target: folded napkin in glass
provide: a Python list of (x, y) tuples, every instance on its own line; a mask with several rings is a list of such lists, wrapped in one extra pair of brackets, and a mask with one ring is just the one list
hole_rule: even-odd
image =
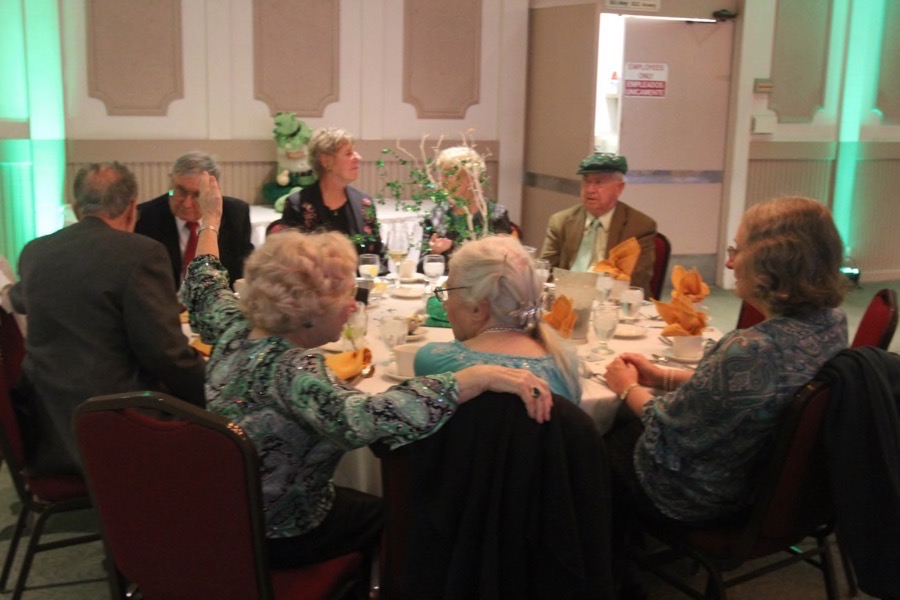
[(328, 355), (325, 360), (327, 366), (343, 381), (347, 381), (359, 375), (363, 368), (372, 363), (372, 354), (370, 348), (363, 348), (363, 349)]

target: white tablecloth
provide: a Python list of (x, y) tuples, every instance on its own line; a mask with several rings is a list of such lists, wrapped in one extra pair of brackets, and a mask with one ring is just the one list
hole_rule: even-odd
[[(397, 382), (385, 375), (388, 367), (378, 364), (389, 358), (389, 352), (378, 336), (378, 319), (388, 314), (409, 315), (424, 307), (425, 297), (415, 300), (395, 298), (388, 296), (373, 303), (367, 310), (369, 317), (368, 326), (367, 345), (372, 350), (377, 372), (370, 378), (361, 380), (356, 387), (370, 394), (382, 392)], [(642, 337), (626, 339), (614, 338), (608, 345), (617, 353), (598, 360), (591, 358), (591, 349), (596, 346), (592, 332), (588, 340), (576, 345), (579, 357), (594, 372), (603, 373), (608, 362), (621, 352), (635, 352), (647, 354), (665, 354), (669, 347), (658, 338), (664, 324), (659, 320), (645, 319), (636, 323), (646, 327), (646, 334)], [(367, 447), (346, 454), (339, 466), (333, 481), (337, 484), (381, 495), (380, 464)], [(582, 378), (582, 395), (580, 407), (593, 418), (601, 432), (606, 432), (611, 428), (621, 404), (616, 395), (603, 384), (595, 380)], [(418, 329), (425, 334), (424, 339), (409, 343), (421, 343), (449, 341), (453, 339), (451, 330), (447, 328), (423, 328)], [(705, 336), (716, 339), (722, 335), (719, 331), (712, 329)], [(647, 315), (656, 315), (655, 307), (647, 306), (642, 312)]]

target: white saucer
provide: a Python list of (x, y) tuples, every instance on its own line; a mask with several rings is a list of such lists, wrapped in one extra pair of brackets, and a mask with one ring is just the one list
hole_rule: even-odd
[(695, 356), (697, 357), (688, 358), (680, 357), (676, 356), (671, 348), (667, 348), (662, 353), (669, 359), (675, 362), (686, 364), (695, 364), (699, 362), (702, 358), (702, 354)]
[(390, 294), (395, 297), (400, 298), (415, 299), (420, 298), (426, 293), (425, 286), (420, 286), (402, 285), (398, 287), (390, 289)]
[(345, 351), (340, 341), (330, 342), (324, 344), (319, 347), (322, 351), (332, 353), (339, 353)]
[(402, 382), (407, 380), (411, 378), (411, 377), (400, 375), (396, 370), (396, 365), (392, 364), (387, 367), (381, 371), (384, 376), (395, 381)]
[(614, 337), (622, 339), (638, 339), (646, 336), (647, 332), (646, 328), (641, 326), (628, 324), (620, 323), (615, 330)]
[[(399, 280), (401, 284), (419, 283), (425, 281), (425, 276), (421, 273), (415, 273), (410, 277), (400, 277)], [(391, 280), (396, 280), (399, 275), (392, 273), (386, 276)]]
[(427, 334), (423, 333), (408, 334), (406, 340), (408, 342), (413, 342), (421, 340), (425, 338)]

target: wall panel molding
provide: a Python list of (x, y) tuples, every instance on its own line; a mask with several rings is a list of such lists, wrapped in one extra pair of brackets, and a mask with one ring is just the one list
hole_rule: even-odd
[(900, 30), (900, 2), (894, 1), (886, 3), (884, 16), (879, 78), (876, 101), (876, 107), (881, 111), (884, 123), (891, 125), (900, 125), (900, 36), (895, 34)]
[(456, 0), (452, 2), (435, 2), (431, 0), (404, 0), (404, 46), (403, 101), (415, 107), (419, 119), (464, 119), (468, 107), (480, 103), (480, 80), (482, 21), (482, 0)]
[(816, 112), (824, 105), (829, 41), (833, 0), (782, 0), (778, 2), (771, 71), (773, 88), (768, 107), (778, 115), (778, 121), (782, 123), (811, 123)]
[(118, 0), (86, 0), (88, 95), (103, 102), (110, 116), (166, 116), (170, 103), (183, 97), (181, 0), (155, 0), (151, 2), (122, 2)]
[(323, 117), (326, 106), (339, 100), (340, 48), (340, 0), (253, 0), (253, 40), (254, 98), (266, 103), (272, 115), (280, 111), (294, 111), (301, 117)]

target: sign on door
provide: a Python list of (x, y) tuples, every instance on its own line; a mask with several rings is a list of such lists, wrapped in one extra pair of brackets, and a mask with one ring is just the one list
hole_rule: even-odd
[(623, 96), (630, 97), (664, 98), (666, 93), (668, 74), (668, 65), (664, 63), (652, 63), (626, 62), (624, 72), (624, 81)]

